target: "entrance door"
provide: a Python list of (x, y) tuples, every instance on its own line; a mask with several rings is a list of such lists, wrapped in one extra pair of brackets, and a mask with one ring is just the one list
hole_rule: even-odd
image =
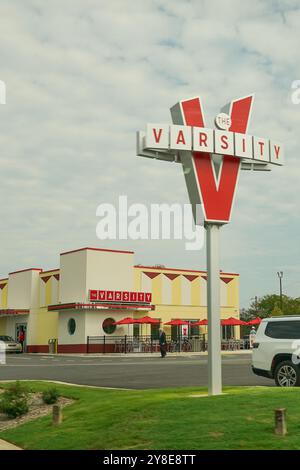
[(16, 323), (15, 330), (15, 338), (17, 342), (18, 340), (20, 331), (22, 330), (24, 333), (23, 351), (24, 352), (26, 352), (27, 346), (27, 323)]

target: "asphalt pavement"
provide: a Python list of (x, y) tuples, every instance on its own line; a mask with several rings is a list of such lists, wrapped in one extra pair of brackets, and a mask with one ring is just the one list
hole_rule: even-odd
[[(107, 356), (71, 356), (27, 354), (20, 355), (7, 355), (6, 364), (0, 364), (0, 380), (51, 380), (83, 385), (136, 389), (143, 389), (167, 387), (196, 386), (207, 386), (207, 356), (200, 355), (186, 356), (168, 356), (163, 359), (158, 356), (140, 357), (134, 355), (117, 357)], [(274, 381), (254, 375), (251, 369), (251, 354), (233, 354), (222, 356), (222, 363), (223, 385), (244, 386), (260, 385), (273, 386)]]

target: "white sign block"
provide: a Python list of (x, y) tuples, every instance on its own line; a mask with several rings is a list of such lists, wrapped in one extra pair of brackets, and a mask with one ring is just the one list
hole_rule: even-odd
[(213, 129), (209, 129), (197, 127), (193, 127), (193, 150), (196, 151), (212, 153), (214, 152), (214, 133)]
[(234, 155), (234, 133), (225, 131), (217, 130), (214, 131), (215, 135), (215, 152), (216, 154), (227, 155)]
[(269, 162), (269, 144), (268, 139), (261, 138), (257, 137), (253, 137), (253, 156), (254, 160)]
[(169, 125), (161, 124), (147, 124), (146, 140), (145, 147), (148, 148), (168, 149), (169, 147)]
[(253, 157), (253, 145), (252, 136), (250, 135), (243, 134), (239, 133), (235, 133), (235, 156), (245, 158), (252, 159)]
[(274, 164), (281, 165), (285, 164), (284, 163), (284, 147), (282, 144), (271, 140), (270, 143), (270, 162)]
[(170, 126), (170, 145), (171, 149), (186, 150), (191, 150), (192, 146), (192, 127), (188, 126), (185, 126), (174, 125)]

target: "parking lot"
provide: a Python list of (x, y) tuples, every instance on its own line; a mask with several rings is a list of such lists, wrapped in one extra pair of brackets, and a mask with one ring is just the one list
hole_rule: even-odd
[[(184, 356), (167, 356), (164, 360), (155, 354), (149, 357), (139, 357), (134, 355), (117, 357), (107, 356), (72, 356), (24, 354), (22, 355), (8, 355), (6, 365), (0, 365), (0, 380), (52, 380), (84, 385), (94, 385), (92, 386), (138, 389), (185, 386), (207, 386), (207, 357), (202, 355)], [(222, 356), (223, 385), (265, 385), (270, 386), (274, 385), (273, 381), (255, 376), (251, 370), (251, 354), (232, 354)]]

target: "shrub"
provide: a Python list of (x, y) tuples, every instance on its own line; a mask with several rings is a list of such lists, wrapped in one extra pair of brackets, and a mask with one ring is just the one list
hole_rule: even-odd
[(29, 392), (26, 386), (21, 383), (20, 381), (16, 381), (15, 383), (9, 385), (5, 390), (2, 396), (4, 398), (14, 397), (14, 398), (18, 397), (19, 398), (24, 397), (28, 397)]
[(53, 387), (44, 391), (42, 395), (43, 402), (46, 404), (52, 404), (56, 403), (59, 397), (59, 395), (58, 390), (54, 387)]
[(1, 402), (0, 403), (0, 408), (2, 412), (6, 414), (9, 418), (13, 418), (12, 419), (25, 414), (29, 411), (28, 401), (28, 397), (17, 397), (10, 399), (6, 398), (2, 398)]
[(29, 409), (28, 402), (28, 392), (27, 388), (18, 381), (8, 387), (3, 393), (0, 400), (0, 411), (6, 414), (10, 418), (15, 418), (22, 415), (27, 413)]

